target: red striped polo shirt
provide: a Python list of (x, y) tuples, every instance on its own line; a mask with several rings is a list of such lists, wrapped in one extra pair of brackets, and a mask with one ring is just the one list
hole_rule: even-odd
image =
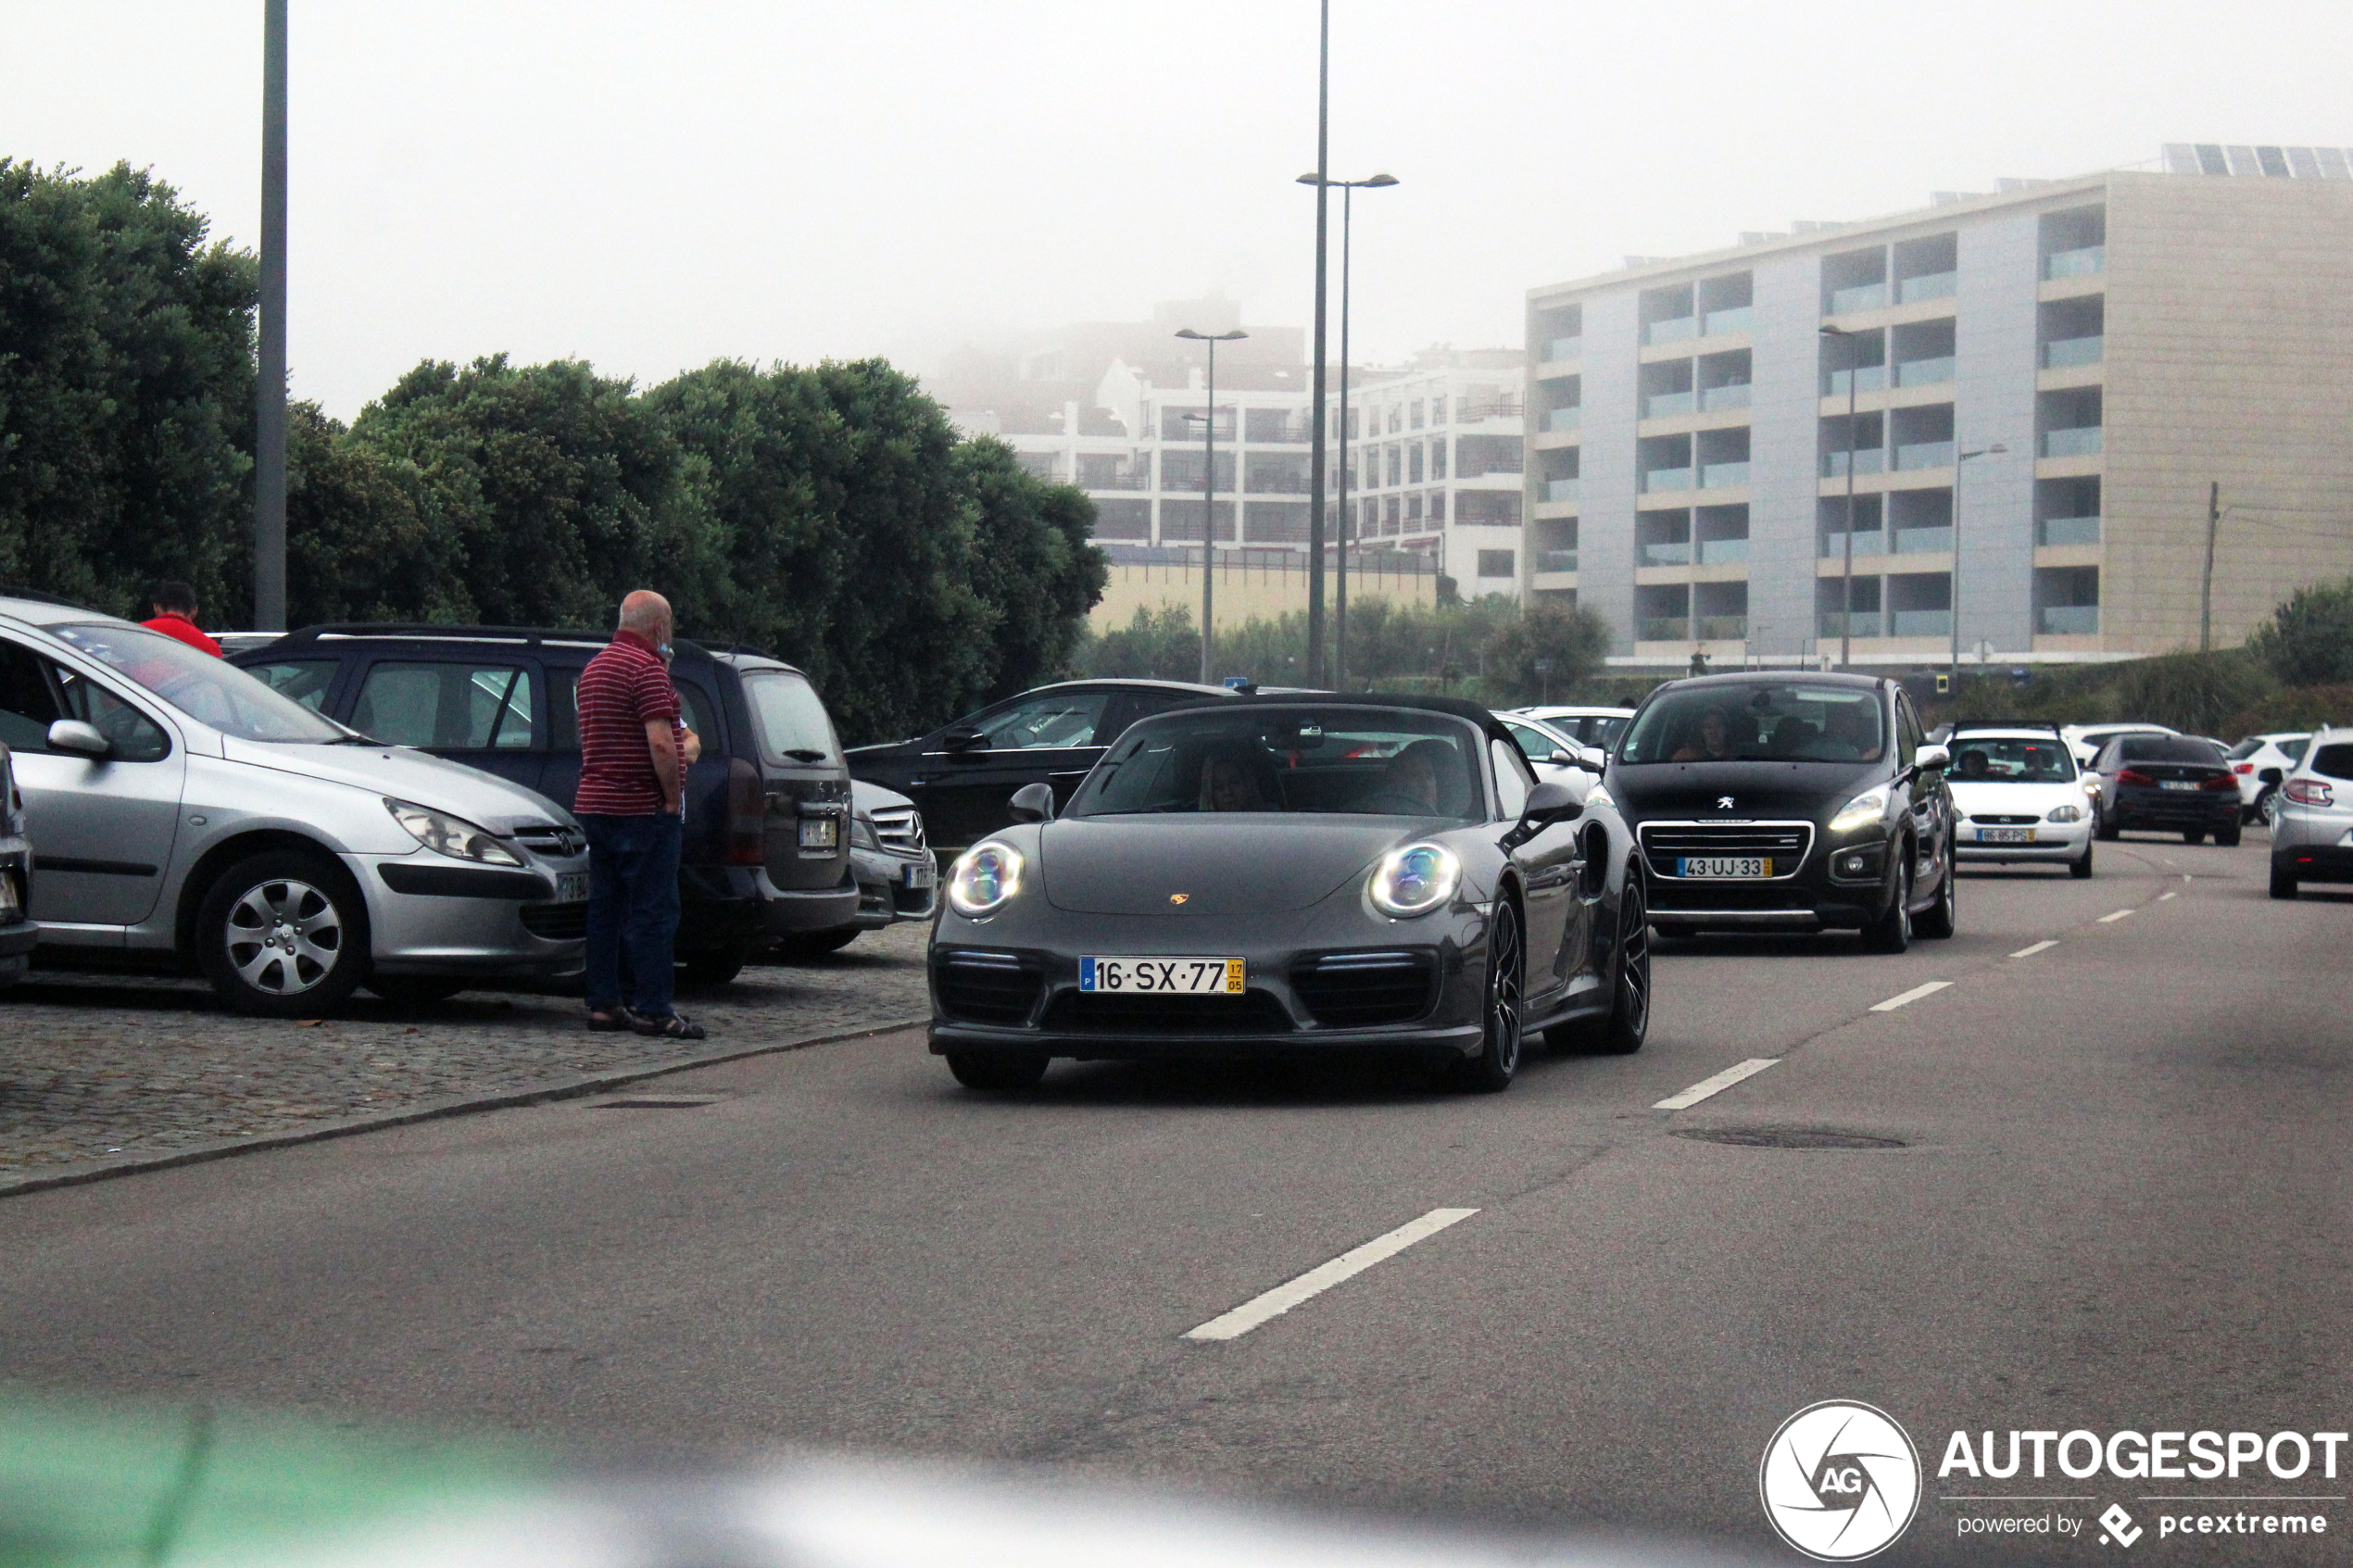
[(573, 810), (583, 815), (656, 815), (664, 800), (644, 726), (651, 721), (668, 719), (675, 731), (681, 715), (680, 702), (664, 664), (647, 638), (623, 628), (584, 669), (577, 686), (577, 713), (583, 764)]

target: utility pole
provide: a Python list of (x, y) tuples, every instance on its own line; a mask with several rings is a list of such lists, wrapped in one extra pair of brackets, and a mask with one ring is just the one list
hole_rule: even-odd
[(287, 0), (265, 0), (264, 88), (256, 442), (253, 626), (265, 632), (286, 630), (286, 391)]
[(1327, 240), (1329, 0), (1320, 0), (1318, 111), (1312, 380), (1313, 405), (1307, 672), (1307, 685), (1324, 686), (1324, 557), (1326, 483), (1327, 251)]
[(2217, 533), (2220, 517), (2219, 497), (2219, 482), (2210, 482), (2201, 590), (2201, 621), (2200, 653), (2211, 652), (2211, 592)]

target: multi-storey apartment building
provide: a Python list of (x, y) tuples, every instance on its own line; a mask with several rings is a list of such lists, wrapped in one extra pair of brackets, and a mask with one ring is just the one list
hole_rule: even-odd
[(1965, 662), (2099, 659), (2197, 646), (2208, 614), (2213, 646), (2235, 644), (2296, 586), (2353, 571), (2353, 165), (2340, 149), (2169, 146), (2161, 171), (2118, 171), (1957, 196), (1886, 220), (1745, 237), (1743, 246), (1530, 292), (1528, 590), (1599, 608), (1618, 631), (1619, 662), (1680, 664), (1698, 647), (1718, 659), (1768, 656), (1885, 664), (1942, 662), (1957, 628)]
[(1464, 597), (1520, 593), (1524, 453), (1523, 354), (1512, 350), (1426, 353), (1409, 369), (1352, 371), (1349, 397), (1348, 501), (1353, 517), (1352, 539), (1367, 551), (1401, 550), (1432, 556)]

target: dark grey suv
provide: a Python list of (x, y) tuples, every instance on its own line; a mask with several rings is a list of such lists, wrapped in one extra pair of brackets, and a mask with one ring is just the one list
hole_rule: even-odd
[[(757, 651), (708, 649), (680, 637), (671, 675), (704, 750), (686, 776), (678, 957), (695, 981), (723, 983), (769, 942), (854, 923), (860, 893), (851, 868), (850, 779), (826, 709), (801, 671)], [(580, 754), (573, 696), (581, 670), (610, 639), (598, 631), (356, 624), (310, 626), (232, 658), (282, 692), (381, 741), (412, 746), (503, 776), (570, 807), (579, 782)]]

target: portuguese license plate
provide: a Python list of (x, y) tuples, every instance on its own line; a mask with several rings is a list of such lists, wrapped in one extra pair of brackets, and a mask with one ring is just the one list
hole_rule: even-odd
[(936, 867), (928, 861), (907, 865), (902, 872), (903, 886), (911, 890), (923, 890), (932, 888), (936, 883)]
[(2196, 791), (2199, 786), (2196, 782), (2186, 780), (2159, 780), (2160, 788), (2171, 791)]
[(1979, 842), (1993, 844), (2020, 844), (2035, 842), (2035, 830), (2030, 827), (1994, 827), (1979, 829), (1978, 834)]
[(1767, 879), (1773, 875), (1773, 862), (1770, 857), (1718, 856), (1678, 858), (1676, 873), (1679, 877), (1718, 879)]
[(585, 901), (589, 897), (589, 874), (585, 872), (559, 873), (558, 882), (557, 901), (564, 903)]
[(1080, 990), (1087, 993), (1189, 994), (1241, 995), (1245, 989), (1245, 961), (1239, 958), (1199, 958), (1082, 957), (1080, 960)]
[(838, 841), (838, 820), (831, 816), (804, 818), (800, 820), (799, 829), (799, 845), (803, 849), (830, 849), (836, 847)]

